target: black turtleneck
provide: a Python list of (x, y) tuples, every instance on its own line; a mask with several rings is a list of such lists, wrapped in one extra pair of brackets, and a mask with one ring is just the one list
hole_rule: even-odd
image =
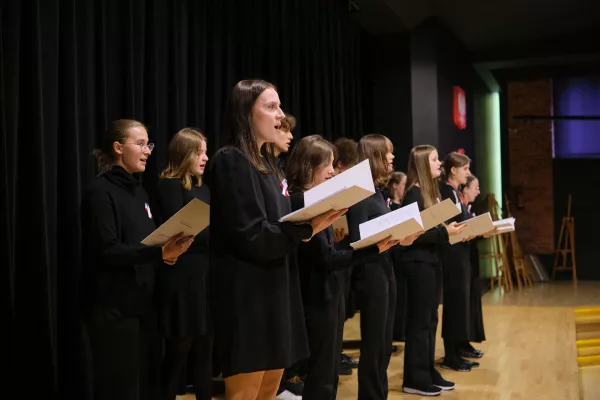
[(81, 212), (83, 260), (84, 275), (86, 279), (86, 293), (88, 306), (98, 306), (116, 309), (125, 314), (132, 315), (148, 312), (152, 306), (152, 292), (154, 280), (154, 269), (162, 257), (161, 247), (149, 247), (141, 244), (142, 240), (156, 228), (150, 208), (148, 196), (138, 179), (120, 167), (113, 167), (112, 170), (95, 179), (83, 196)]

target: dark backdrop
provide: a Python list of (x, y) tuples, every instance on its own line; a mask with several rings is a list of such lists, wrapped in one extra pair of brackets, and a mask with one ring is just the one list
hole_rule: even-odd
[(11, 385), (1, 389), (8, 394), (14, 389), (30, 397), (59, 398), (84, 398), (81, 391), (85, 386), (78, 329), (79, 226), (77, 214), (82, 190), (94, 174), (91, 152), (109, 121), (119, 118), (135, 118), (145, 123), (156, 146), (144, 178), (150, 189), (166, 159), (166, 147), (171, 136), (181, 127), (194, 126), (207, 133), (211, 153), (224, 142), (218, 133), (221, 110), (232, 86), (241, 78), (264, 78), (278, 85), (284, 109), (299, 118), (296, 136), (318, 133), (332, 139), (342, 135), (357, 137), (362, 133), (361, 50), (364, 34), (347, 18), (347, 2), (335, 0), (213, 0), (209, 1), (189, 0), (24, 0), (3, 2), (0, 8), (0, 184), (2, 188), (0, 218), (2, 267), (2, 314), (6, 319), (8, 367)]

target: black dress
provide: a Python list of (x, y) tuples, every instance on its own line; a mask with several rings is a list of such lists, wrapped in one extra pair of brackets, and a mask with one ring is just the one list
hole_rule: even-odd
[(279, 223), (278, 219), (291, 212), (290, 199), (284, 196), (277, 175), (273, 173), (263, 174), (253, 166), (245, 154), (236, 147), (224, 147), (212, 159), (207, 182), (211, 190), (211, 228), (210, 232), (211, 276), (211, 298), (215, 323), (215, 344), (224, 376), (267, 370), (286, 368), (295, 362), (306, 358), (309, 354), (296, 257), (297, 246), (312, 235), (312, 226), (305, 224)]
[[(332, 226), (316, 234), (310, 241), (301, 243), (298, 249), (298, 259), (302, 296), (309, 342), (310, 354), (307, 364), (307, 378), (304, 383), (303, 399), (335, 399), (337, 393), (338, 375), (345, 317), (346, 277), (345, 273), (351, 266), (377, 257), (379, 253), (377, 245), (356, 251), (351, 248), (342, 250), (336, 249)], [(304, 193), (296, 193), (291, 196), (292, 209), (296, 210), (304, 207)]]
[[(442, 335), (445, 341), (460, 342), (468, 341), (470, 336), (470, 289), (471, 285), (470, 244), (461, 242), (452, 245), (448, 243), (444, 246), (442, 265), (443, 277), (443, 302)], [(455, 204), (461, 204), (461, 213), (446, 222), (463, 222), (470, 218), (467, 208), (460, 199), (459, 192), (448, 183), (442, 183), (439, 188), (443, 200), (450, 198)]]
[(94, 180), (83, 196), (81, 209), (84, 298), (86, 309), (86, 325), (92, 352), (94, 400), (156, 399), (158, 394), (158, 376), (160, 360), (160, 343), (157, 331), (153, 294), (156, 266), (162, 259), (162, 248), (144, 246), (140, 242), (156, 228), (147, 194), (138, 179), (119, 167), (115, 167)]
[[(196, 399), (211, 399), (211, 394), (213, 329), (209, 311), (208, 294), (209, 250), (209, 227), (196, 236), (188, 251), (179, 257), (175, 266), (163, 264), (159, 267), (156, 292), (159, 315), (159, 329), (166, 338), (166, 345), (162, 371), (163, 399), (174, 399), (178, 391), (180, 377), (189, 354), (190, 362), (191, 382), (195, 385)], [(207, 186), (193, 186), (187, 191), (178, 179), (161, 179), (158, 186), (155, 212), (158, 217), (158, 222), (162, 224), (192, 200), (196, 198), (210, 205), (210, 192)]]
[[(354, 290), (360, 311), (361, 338), (360, 359), (358, 370), (358, 399), (378, 400), (387, 398), (388, 390), (387, 370), (391, 354), (394, 315), (396, 303), (396, 285), (390, 252), (385, 252), (371, 260), (353, 267), (353, 280)], [(373, 219), (390, 212), (385, 199), (381, 191), (377, 189), (376, 193), (350, 208), (347, 215), (351, 243), (360, 240), (359, 225)]]
[[(478, 238), (469, 242), (470, 246), (471, 279), (470, 300), (470, 337), (469, 341), (480, 343), (486, 340), (483, 321), (482, 302), (482, 282), (480, 274), (480, 269), (478, 243), (482, 238)], [(471, 212), (471, 216), (475, 217), (475, 214)]]

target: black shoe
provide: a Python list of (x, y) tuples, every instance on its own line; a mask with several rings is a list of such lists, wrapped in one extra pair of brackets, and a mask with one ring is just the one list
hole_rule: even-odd
[(444, 379), (439, 375), (433, 377), (433, 385), (443, 391), (449, 391), (454, 389), (455, 387), (455, 383)]
[(287, 380), (283, 381), (280, 387), (291, 392), (293, 394), (298, 396), (302, 396), (304, 387), (304, 382), (297, 376), (295, 376)]
[(340, 364), (348, 366), (350, 368), (358, 368), (359, 362), (358, 360), (355, 360), (345, 354), (342, 353), (341, 355)]
[(392, 345), (391, 352), (394, 353), (398, 350), (397, 346), (396, 345)]
[(464, 364), (468, 365), (471, 368), (478, 368), (480, 365), (480, 363), (468, 360), (462, 360)]
[(481, 358), (484, 354), (482, 351), (474, 349), (470, 350), (462, 350), (461, 353), (462, 357), (469, 358)]
[(411, 388), (404, 386), (402, 388), (403, 392), (410, 394), (415, 394), (423, 396), (439, 396), (443, 390), (433, 385), (430, 386), (424, 389)]
[(446, 362), (446, 360), (444, 360), (440, 365), (440, 367), (446, 369), (450, 369), (459, 372), (469, 372), (471, 371), (471, 367), (467, 364), (459, 361), (460, 362)]
[(340, 364), (338, 370), (338, 375), (349, 376), (347, 375), (352, 375), (352, 368), (345, 364)]

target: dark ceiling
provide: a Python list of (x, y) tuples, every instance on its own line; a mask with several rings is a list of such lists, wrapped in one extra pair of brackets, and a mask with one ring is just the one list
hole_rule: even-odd
[(581, 32), (597, 31), (600, 26), (600, 0), (349, 0), (355, 6), (353, 16), (359, 24), (372, 34), (381, 34), (410, 30), (428, 18), (435, 17), (448, 28), (473, 52), (479, 52), (497, 48), (506, 48), (546, 41), (550, 39), (567, 35), (575, 35)]

